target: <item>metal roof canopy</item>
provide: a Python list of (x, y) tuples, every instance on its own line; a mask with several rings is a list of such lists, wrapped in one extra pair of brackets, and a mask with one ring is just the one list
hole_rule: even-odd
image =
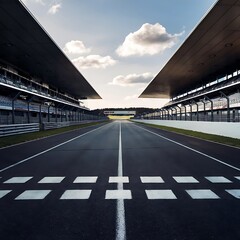
[(1, 34), (0, 39), (0, 59), (28, 73), (33, 77), (40, 78), (43, 82), (56, 87), (63, 91), (64, 91), (79, 99), (98, 99), (102, 98), (98, 94), (56, 44), (49, 35), (19, 0), (9, 0), (5, 1), (0, 1), (0, 30)]
[(217, 77), (240, 68), (240, 0), (218, 0), (218, 1), (193, 31), (168, 62), (142, 93), (139, 97), (146, 98), (172, 98), (187, 92), (212, 80), (213, 82)]

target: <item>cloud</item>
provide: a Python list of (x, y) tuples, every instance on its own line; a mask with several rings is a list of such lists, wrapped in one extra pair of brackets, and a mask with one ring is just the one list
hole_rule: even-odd
[(86, 57), (79, 57), (72, 60), (73, 64), (78, 68), (80, 69), (95, 68), (105, 68), (113, 65), (116, 64), (116, 60), (113, 59), (109, 56), (101, 57), (103, 56), (97, 55), (90, 55)]
[(72, 54), (82, 54), (91, 52), (91, 49), (90, 48), (86, 48), (83, 42), (78, 40), (73, 40), (71, 41), (66, 43), (64, 48), (64, 52)]
[(39, 3), (43, 5), (45, 5), (45, 1), (43, 0), (20, 0), (25, 4), (30, 1), (37, 3)]
[(57, 3), (59, 4), (55, 4), (50, 7), (48, 11), (48, 13), (53, 15), (57, 13), (60, 9), (61, 7), (61, 3)]
[(151, 73), (147, 72), (148, 73), (138, 74), (130, 74), (126, 76), (120, 75), (115, 77), (112, 82), (108, 83), (112, 85), (125, 86), (132, 86), (136, 84), (142, 84), (149, 83), (154, 77), (155, 76)]
[(153, 25), (148, 23), (144, 23), (141, 28), (135, 32), (129, 34), (125, 39), (125, 40), (122, 45), (121, 45), (117, 48), (116, 53), (120, 56), (125, 57), (135, 55), (141, 56), (146, 55), (154, 55), (162, 52), (166, 49), (171, 48), (177, 41), (180, 36), (184, 34), (184, 31), (180, 33), (176, 34), (171, 34), (167, 33), (166, 28), (161, 25), (162, 24), (157, 23)]

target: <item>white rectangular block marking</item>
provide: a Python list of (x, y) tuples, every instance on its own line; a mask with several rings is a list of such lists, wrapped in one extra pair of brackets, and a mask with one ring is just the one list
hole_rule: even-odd
[(130, 190), (107, 190), (106, 192), (105, 199), (132, 199), (132, 195)]
[(74, 181), (74, 183), (96, 183), (98, 177), (94, 176), (85, 176), (83, 177), (77, 177)]
[(233, 182), (228, 179), (222, 176), (211, 176), (209, 177), (205, 177), (207, 180), (213, 183), (231, 183)]
[(191, 176), (177, 176), (173, 177), (176, 182), (179, 183), (199, 183), (199, 181), (193, 177)]
[(91, 194), (92, 190), (66, 190), (63, 194), (60, 199), (64, 200), (68, 200), (85, 199), (89, 199)]
[(164, 183), (164, 179), (163, 181), (162, 177), (158, 176), (143, 176), (145, 177), (140, 177), (142, 183)]
[(209, 189), (200, 189), (198, 190), (186, 190), (186, 191), (190, 196), (193, 199), (217, 199), (221, 198)]
[(236, 198), (240, 199), (240, 189), (232, 189), (228, 190), (224, 190)]
[(240, 176), (235, 176), (236, 179), (240, 180)]
[(39, 183), (59, 183), (66, 177), (45, 177), (38, 182)]
[(13, 177), (8, 180), (3, 183), (25, 183), (34, 177)]
[(177, 199), (176, 195), (171, 191), (173, 190), (145, 190), (146, 194), (148, 199)]
[(0, 198), (4, 197), (6, 195), (12, 191), (13, 190), (0, 190)]
[(116, 176), (112, 177), (109, 177), (109, 183), (129, 183), (129, 177), (123, 176)]
[(51, 191), (52, 190), (27, 190), (25, 191), (17, 197), (16, 196), (15, 200), (40, 200), (45, 198)]

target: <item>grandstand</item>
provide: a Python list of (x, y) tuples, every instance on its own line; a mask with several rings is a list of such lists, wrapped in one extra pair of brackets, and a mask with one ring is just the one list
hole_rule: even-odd
[(89, 109), (83, 106), (82, 100), (87, 99), (101, 99), (98, 94), (60, 49), (49, 35), (37, 21), (21, 1), (17, 0), (0, 1), (0, 29), (1, 33), (0, 40), (0, 124), (20, 124), (33, 123), (56, 122), (78, 122), (84, 120), (97, 120), (100, 118), (91, 114)]
[(172, 57), (143, 92), (139, 97), (146, 98), (167, 98), (171, 100), (156, 112), (142, 115), (142, 118), (149, 119), (179, 120), (202, 121), (211, 121), (240, 122), (240, 23), (240, 2), (237, 0), (227, 1), (229, 0), (218, 0), (212, 8), (192, 32)]

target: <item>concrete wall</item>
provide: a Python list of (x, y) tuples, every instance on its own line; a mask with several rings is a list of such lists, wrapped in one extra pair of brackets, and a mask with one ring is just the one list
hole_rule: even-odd
[(178, 121), (158, 120), (133, 120), (137, 122), (142, 122), (152, 124), (160, 125), (190, 130), (207, 133), (218, 135), (240, 139), (240, 123), (236, 123), (218, 122), (211, 122), (191, 121)]

